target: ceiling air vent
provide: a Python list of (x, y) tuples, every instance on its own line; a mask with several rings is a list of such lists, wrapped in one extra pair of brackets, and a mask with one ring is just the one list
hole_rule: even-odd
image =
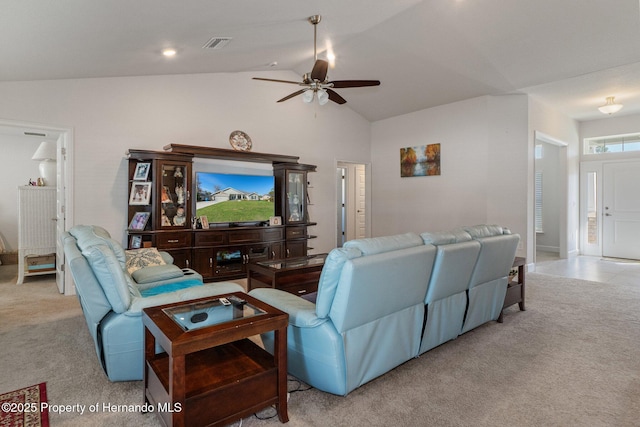
[(214, 37), (207, 41), (203, 47), (205, 49), (220, 49), (227, 45), (230, 42), (232, 38), (230, 37)]

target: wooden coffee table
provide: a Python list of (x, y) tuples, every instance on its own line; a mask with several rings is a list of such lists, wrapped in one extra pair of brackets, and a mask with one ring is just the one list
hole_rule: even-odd
[[(286, 335), (289, 315), (242, 292), (219, 296), (182, 302), (144, 309), (142, 318), (145, 329), (145, 354), (144, 385), (145, 399), (166, 426), (217, 426), (232, 423), (274, 404), (281, 422), (287, 423), (287, 348)], [(273, 356), (247, 338), (269, 331), (275, 331), (275, 343)], [(229, 299), (233, 304), (223, 306), (222, 297)], [(156, 354), (156, 343), (165, 351)], [(233, 302), (234, 296), (247, 302)]]
[(263, 287), (269, 287), (283, 290), (294, 294), (300, 296), (317, 291), (318, 284), (320, 276), (327, 254), (318, 254), (304, 257), (292, 258), (251, 263), (247, 266), (247, 286), (249, 291), (256, 288)]

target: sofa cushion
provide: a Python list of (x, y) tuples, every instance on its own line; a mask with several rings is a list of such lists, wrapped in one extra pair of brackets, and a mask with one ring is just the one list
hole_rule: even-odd
[(420, 235), (425, 245), (426, 244), (431, 244), (436, 246), (440, 245), (444, 245), (464, 242), (472, 240), (472, 237), (469, 233), (462, 229), (459, 228), (448, 231), (436, 232), (425, 232)]
[(172, 279), (184, 276), (184, 272), (178, 267), (174, 265), (155, 265), (135, 270), (131, 275), (137, 284), (143, 284), (160, 281)]
[(331, 251), (326, 258), (319, 281), (316, 302), (316, 314), (319, 318), (323, 318), (327, 317), (331, 308), (344, 263), (348, 260), (362, 256), (362, 252), (356, 248), (336, 248)]
[(345, 243), (344, 248), (357, 248), (366, 256), (381, 253), (423, 245), (423, 242), (418, 234), (412, 233), (406, 233), (404, 234), (396, 235), (352, 240)]
[(108, 246), (104, 244), (93, 245), (82, 251), (82, 253), (88, 261), (105, 294), (115, 313), (121, 313), (127, 311), (131, 302), (129, 286), (125, 273), (113, 252)]
[(126, 257), (126, 268), (130, 275), (131, 274), (140, 269), (151, 266), (157, 266), (166, 265), (166, 263), (161, 255), (156, 248), (144, 248), (142, 249), (129, 250), (125, 251)]
[(479, 225), (463, 227), (474, 239), (479, 238), (495, 236), (505, 234), (502, 227), (498, 225), (491, 225), (481, 224)]

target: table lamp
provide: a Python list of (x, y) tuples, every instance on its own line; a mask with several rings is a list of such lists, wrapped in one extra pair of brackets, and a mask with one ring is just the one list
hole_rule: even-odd
[(44, 180), (46, 186), (56, 186), (56, 161), (57, 157), (56, 148), (56, 142), (52, 141), (42, 141), (32, 158), (32, 160), (36, 160), (40, 161), (39, 168), (40, 174)]

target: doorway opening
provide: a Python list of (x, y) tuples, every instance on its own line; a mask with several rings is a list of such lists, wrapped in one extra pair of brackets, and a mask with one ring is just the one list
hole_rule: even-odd
[(73, 134), (72, 128), (63, 128), (49, 125), (7, 120), (0, 119), (0, 132), (11, 135), (14, 141), (26, 140), (44, 136), (48, 139), (56, 142), (56, 218), (56, 282), (59, 292), (68, 295), (76, 294), (71, 275), (64, 268), (64, 254), (60, 238), (61, 234), (65, 231), (67, 223), (73, 224), (73, 212), (71, 208), (73, 204), (72, 172)]
[(336, 247), (342, 247), (345, 242), (350, 240), (364, 238), (369, 235), (369, 223), (368, 219), (369, 215), (367, 190), (368, 184), (368, 165), (364, 164), (338, 161), (336, 171), (336, 188), (337, 194), (336, 217)]
[(568, 207), (567, 192), (567, 143), (540, 132), (536, 131), (534, 141), (534, 228), (533, 232), (534, 240), (534, 262), (568, 257), (567, 218)]

